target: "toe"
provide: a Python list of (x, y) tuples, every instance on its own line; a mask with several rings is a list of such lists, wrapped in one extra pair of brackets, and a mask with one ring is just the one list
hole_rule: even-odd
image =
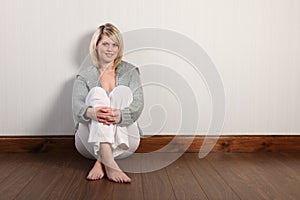
[(98, 180), (98, 175), (95, 175), (94, 178), (94, 180)]
[(119, 181), (117, 177), (111, 179), (113, 180), (113, 181), (118, 183)]
[(98, 177), (98, 179), (102, 179), (103, 178), (103, 174), (99, 174)]
[(126, 179), (126, 183), (127, 181), (128, 183), (132, 181), (131, 180), (128, 176)]
[(90, 174), (86, 177), (88, 180), (92, 180), (90, 179), (92, 178)]
[(126, 179), (126, 177), (125, 176), (121, 176), (120, 179), (121, 184), (122, 183), (127, 182)]
[(90, 177), (90, 180), (94, 180), (94, 176), (92, 174)]
[(117, 182), (120, 183), (121, 181), (120, 177), (116, 177)]

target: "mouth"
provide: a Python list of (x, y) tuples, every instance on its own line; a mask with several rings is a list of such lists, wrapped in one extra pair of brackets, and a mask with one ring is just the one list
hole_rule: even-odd
[(110, 53), (106, 53), (104, 54), (108, 57), (111, 57), (115, 54)]

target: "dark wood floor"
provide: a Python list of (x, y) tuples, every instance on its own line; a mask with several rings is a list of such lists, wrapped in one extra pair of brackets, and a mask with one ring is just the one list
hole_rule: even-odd
[(212, 153), (203, 159), (199, 159), (196, 153), (185, 153), (182, 157), (172, 164), (160, 170), (147, 173), (143, 173), (129, 174), (133, 181), (131, 184), (119, 184), (110, 182), (106, 179), (99, 181), (90, 182), (85, 180), (88, 169), (93, 165), (93, 161), (87, 160), (83, 158), (75, 152), (53, 153), (0, 153), (0, 199), (23, 199), (27, 200), (46, 199), (132, 199), (221, 199), (300, 199), (300, 153)]

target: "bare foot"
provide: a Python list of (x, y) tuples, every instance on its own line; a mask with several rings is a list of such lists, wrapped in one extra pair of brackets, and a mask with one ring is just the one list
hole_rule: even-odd
[(98, 180), (103, 178), (104, 174), (103, 168), (101, 163), (100, 161), (96, 161), (93, 167), (90, 171), (87, 177), (88, 180)]
[(114, 160), (112, 151), (111, 144), (107, 143), (100, 143), (101, 155), (101, 160), (103, 163), (105, 167), (106, 173), (109, 180), (119, 183), (130, 183), (131, 181), (131, 180), (119, 167), (115, 160)]
[(105, 165), (105, 168), (108, 179), (115, 182), (120, 183), (130, 183), (131, 181), (131, 180), (119, 167), (115, 161), (113, 161), (109, 163), (109, 166)]

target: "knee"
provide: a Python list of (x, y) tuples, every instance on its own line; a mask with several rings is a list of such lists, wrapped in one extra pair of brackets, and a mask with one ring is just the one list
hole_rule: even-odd
[(89, 92), (86, 98), (86, 104), (94, 106), (94, 105), (99, 104), (103, 104), (103, 106), (107, 106), (107, 103), (109, 106), (109, 101), (105, 90), (103, 88), (99, 87), (93, 87)]
[(102, 88), (97, 86), (97, 87), (92, 88), (89, 92), (89, 94), (90, 92), (92, 96), (100, 96), (105, 95), (106, 97), (106, 91)]
[(131, 99), (133, 95), (131, 89), (129, 87), (122, 85), (118, 85), (120, 86), (115, 87), (112, 93), (114, 94), (112, 94), (114, 97), (123, 98), (121, 97), (125, 98), (123, 97), (127, 98), (126, 97), (130, 99), (130, 97)]

